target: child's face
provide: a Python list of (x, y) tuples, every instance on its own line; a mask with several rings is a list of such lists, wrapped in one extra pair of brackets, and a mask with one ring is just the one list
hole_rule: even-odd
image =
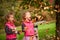
[(10, 15), (9, 20), (12, 21), (14, 20), (14, 16), (12, 15)]
[(28, 11), (26, 14), (26, 17), (25, 18), (29, 20), (31, 20), (31, 15)]

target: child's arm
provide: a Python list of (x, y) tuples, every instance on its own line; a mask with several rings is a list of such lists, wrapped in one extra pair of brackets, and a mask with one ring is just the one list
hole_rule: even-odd
[(26, 27), (24, 27), (24, 31), (25, 31), (29, 28)]
[(25, 26), (22, 22), (22, 32), (24, 32), (24, 26)]
[(13, 34), (12, 30), (8, 28), (8, 26), (5, 27), (5, 32), (8, 34)]
[(16, 33), (17, 35), (18, 31), (17, 30), (13, 28), (13, 29), (8, 27), (6, 24), (5, 31), (7, 34), (11, 34)]
[(12, 32), (13, 32), (17, 34), (19, 32), (15, 29), (17, 28), (13, 28), (12, 30), (11, 28)]
[(22, 33), (21, 30), (11, 29), (13, 33), (20, 34)]
[(22, 32), (24, 32), (27, 28), (24, 23), (23, 25), (22, 23)]
[(17, 34), (21, 34), (23, 32), (20, 30), (16, 31), (18, 30), (12, 30), (13, 32)]

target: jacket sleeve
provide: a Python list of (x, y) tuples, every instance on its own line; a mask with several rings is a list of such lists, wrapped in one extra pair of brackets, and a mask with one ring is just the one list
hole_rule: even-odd
[(24, 29), (25, 25), (26, 24), (22, 23), (22, 32), (24, 32)]
[(12, 29), (8, 28), (8, 26), (5, 27), (5, 32), (8, 34), (13, 34), (15, 32), (12, 32)]

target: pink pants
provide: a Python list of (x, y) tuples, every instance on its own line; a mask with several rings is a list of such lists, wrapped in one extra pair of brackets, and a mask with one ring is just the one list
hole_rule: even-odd
[[(30, 38), (30, 36), (26, 36), (22, 39), (25, 40), (29, 40)], [(36, 37), (33, 37), (33, 40), (36, 40)]]

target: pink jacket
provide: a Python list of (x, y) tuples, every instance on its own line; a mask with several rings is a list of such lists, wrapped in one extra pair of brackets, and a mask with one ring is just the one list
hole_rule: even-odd
[(22, 22), (26, 25), (24, 26), (28, 28), (27, 29), (25, 32), (25, 36), (29, 36), (34, 35), (34, 26), (32, 22), (31, 21), (29, 22)]
[[(6, 37), (7, 39), (11, 39), (16, 38), (16, 34), (14, 33), (10, 34), (6, 33)], [(15, 28), (15, 27), (14, 23), (8, 22), (5, 24), (9, 29)]]

